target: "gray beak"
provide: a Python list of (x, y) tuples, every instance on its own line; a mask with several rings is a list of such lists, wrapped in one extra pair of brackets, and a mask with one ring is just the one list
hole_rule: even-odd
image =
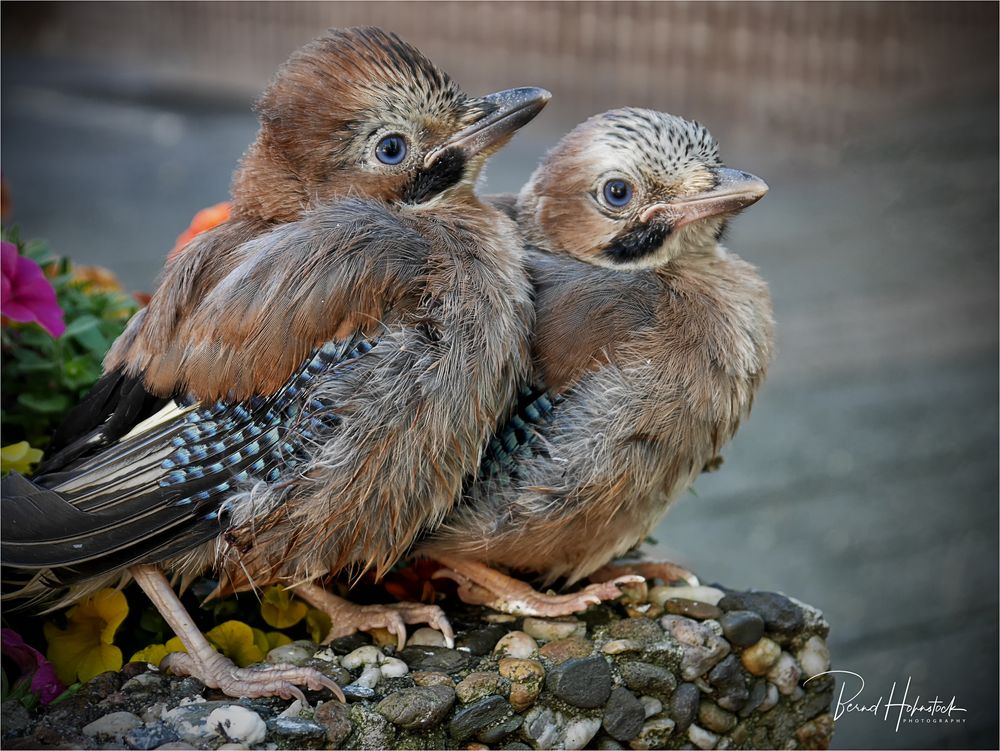
[(718, 179), (718, 185), (710, 191), (665, 202), (655, 203), (645, 208), (639, 216), (640, 221), (647, 222), (658, 214), (668, 219), (672, 227), (676, 229), (706, 218), (734, 213), (756, 203), (768, 192), (768, 185), (761, 179), (749, 173), (724, 167), (713, 169)]
[(500, 145), (515, 132), (534, 118), (544, 107), (552, 96), (546, 89), (532, 87), (505, 90), (485, 96), (473, 101), (471, 105), (485, 113), (477, 120), (426, 154), (424, 162), (424, 168), (430, 167), (442, 153), (449, 149), (458, 148), (470, 156)]

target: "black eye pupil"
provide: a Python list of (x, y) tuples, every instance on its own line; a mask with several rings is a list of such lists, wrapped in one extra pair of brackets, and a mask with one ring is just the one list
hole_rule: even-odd
[(392, 165), (400, 163), (406, 157), (406, 142), (401, 136), (395, 135), (391, 135), (385, 137), (380, 140), (376, 148), (376, 155), (379, 160), (386, 164)]
[(628, 182), (618, 179), (614, 179), (605, 183), (604, 188), (604, 196), (606, 201), (613, 206), (620, 207), (629, 203), (632, 197), (632, 187)]

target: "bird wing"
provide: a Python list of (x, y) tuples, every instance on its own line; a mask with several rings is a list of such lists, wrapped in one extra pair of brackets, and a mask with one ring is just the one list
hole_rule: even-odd
[[(384, 205), (352, 200), (322, 208), (296, 223), (280, 226), (250, 241), (233, 257), (244, 258), (184, 317), (179, 310), (174, 334), (163, 353), (152, 355), (140, 375), (152, 393), (192, 392), (202, 399), (173, 400), (114, 444), (28, 484), (16, 479), (3, 487), (3, 516), (16, 521), (4, 526), (0, 562), (24, 569), (48, 569), (60, 583), (81, 579), (138, 562), (163, 560), (216, 535), (226, 528), (227, 499), (245, 482), (283, 480), (301, 460), (304, 445), (320, 443), (337, 422), (336, 407), (307, 397), (316, 378), (336, 377), (335, 370), (368, 353), (379, 334), (383, 315), (419, 281), (427, 248), (425, 241)], [(148, 316), (128, 335), (134, 344), (141, 341)]]
[[(154, 394), (190, 393), (202, 399), (241, 399), (278, 390), (311, 351), (328, 341), (348, 339), (357, 332), (370, 334), (378, 329), (388, 312), (408, 294), (417, 295), (428, 247), (426, 241), (385, 204), (357, 199), (347, 199), (313, 210), (295, 222), (279, 225), (255, 236), (225, 257), (233, 266), (200, 298), (175, 293), (170, 286), (157, 291), (162, 303), (151, 306), (128, 341), (114, 351), (106, 366), (123, 366), (128, 374), (142, 375), (146, 388)], [(165, 277), (186, 290), (189, 268)]]

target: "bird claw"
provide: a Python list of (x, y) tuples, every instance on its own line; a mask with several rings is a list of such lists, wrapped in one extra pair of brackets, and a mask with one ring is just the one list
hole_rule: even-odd
[(651, 561), (642, 560), (632, 561), (613, 562), (604, 566), (593, 573), (588, 577), (592, 582), (603, 583), (616, 578), (620, 578), (624, 575), (637, 575), (643, 577), (652, 585), (653, 581), (658, 578), (668, 585), (674, 581), (681, 581), (690, 586), (695, 587), (700, 585), (698, 577), (692, 572), (680, 565), (667, 561)]
[(303, 704), (307, 703), (305, 695), (296, 683), (315, 691), (328, 689), (342, 702), (346, 701), (343, 691), (332, 679), (314, 669), (282, 664), (240, 668), (222, 655), (206, 665), (185, 652), (176, 652), (168, 655), (160, 664), (160, 670), (169, 670), (179, 676), (192, 676), (202, 681), (206, 686), (219, 689), (227, 695), (236, 698), (256, 698), (276, 695), (284, 699), (299, 699)]
[(442, 609), (436, 605), (429, 605), (405, 602), (369, 605), (356, 605), (345, 601), (342, 605), (338, 604), (332, 612), (327, 611), (331, 618), (331, 628), (323, 641), (325, 645), (337, 638), (349, 635), (357, 631), (368, 631), (378, 628), (384, 628), (396, 637), (399, 651), (405, 647), (407, 636), (406, 624), (425, 623), (432, 628), (441, 632), (448, 647), (454, 648), (454, 632)]
[(603, 601), (616, 599), (623, 594), (618, 586), (645, 582), (643, 576), (625, 575), (610, 581), (592, 584), (577, 592), (563, 595), (541, 593), (522, 581), (485, 567), (482, 575), (476, 576), (480, 571), (478, 564), (461, 571), (451, 568), (440, 569), (432, 578), (450, 578), (458, 583), (458, 596), (464, 603), (476, 605), (484, 605), (498, 611), (520, 616), (553, 617), (569, 615), (582, 611)]

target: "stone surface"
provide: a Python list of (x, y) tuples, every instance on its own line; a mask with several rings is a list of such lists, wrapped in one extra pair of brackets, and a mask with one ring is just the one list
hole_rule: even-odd
[(507, 700), (499, 696), (489, 696), (464, 707), (454, 714), (449, 726), (449, 733), (454, 740), (461, 741), (474, 735), (493, 723), (500, 721), (512, 714), (511, 706)]
[(374, 709), (395, 725), (411, 730), (424, 730), (438, 725), (447, 715), (455, 701), (455, 690), (445, 686), (433, 686), (401, 690), (383, 699)]
[(691, 683), (684, 683), (679, 685), (670, 700), (669, 709), (670, 718), (676, 723), (678, 730), (685, 731), (692, 724), (697, 717), (699, 708), (700, 692), (697, 686)]
[(725, 638), (735, 646), (746, 647), (753, 645), (765, 634), (765, 624), (763, 618), (755, 612), (746, 610), (733, 610), (722, 615), (719, 619)]
[(94, 738), (99, 741), (123, 741), (126, 735), (135, 728), (140, 727), (143, 723), (142, 719), (131, 712), (120, 711), (105, 715), (83, 727), (82, 731), (84, 735)]
[(464, 703), (470, 703), (491, 694), (495, 693), (499, 682), (499, 674), (489, 671), (472, 672), (455, 686), (455, 691), (459, 700)]
[(538, 652), (538, 645), (534, 638), (522, 631), (511, 631), (498, 640), (493, 650), (498, 657), (509, 657), (525, 659), (535, 657)]
[(677, 686), (677, 680), (672, 672), (660, 666), (638, 661), (619, 663), (619, 669), (624, 683), (631, 689), (638, 692), (664, 697), (669, 696)]
[(326, 702), (316, 708), (313, 718), (324, 727), (327, 739), (331, 747), (336, 748), (350, 735), (353, 729), (351, 718), (351, 712), (349, 707), (334, 700)]
[(721, 617), (723, 611), (716, 606), (709, 603), (673, 597), (666, 600), (663, 605), (664, 608), (667, 613), (690, 617), (698, 620), (717, 619)]
[(550, 670), (546, 677), (546, 688), (561, 699), (574, 706), (584, 708), (595, 708), (604, 704), (610, 695), (612, 684), (612, 676), (604, 657), (595, 657), (571, 659)]
[(646, 717), (645, 709), (642, 704), (631, 691), (622, 687), (616, 687), (612, 691), (605, 707), (602, 723), (603, 729), (613, 738), (622, 742), (630, 740), (638, 735), (644, 724)]
[(581, 637), (586, 633), (585, 624), (575, 619), (557, 620), (528, 617), (523, 620), (522, 630), (530, 636), (539, 642), (547, 642), (576, 636)]
[[(196, 680), (146, 670), (144, 664), (99, 677), (59, 704), (20, 721), (20, 736), (3, 740), (11, 749), (58, 746), (149, 749), (177, 745), (206, 750), (228, 748), (323, 748), (400, 749), (435, 747), (488, 748), (680, 748), (713, 743), (719, 748), (821, 744), (827, 727), (821, 716), (828, 713), (835, 682), (823, 675), (805, 687), (799, 657), (814, 670), (823, 665), (827, 626), (821, 615), (800, 604), (807, 621), (797, 636), (772, 632), (750, 647), (730, 647), (723, 622), (669, 613), (654, 619), (625, 612), (650, 610), (637, 600), (627, 608), (619, 602), (592, 607), (577, 620), (552, 620), (564, 628), (546, 632), (546, 621), (527, 626), (536, 636), (515, 629), (524, 619), (489, 622), (486, 611), (469, 608), (453, 615), (457, 643), (473, 643), (481, 654), (429, 644), (412, 644), (398, 654), (391, 643), (384, 646), (353, 640), (325, 649), (306, 641), (293, 642), (284, 657), (338, 677), (349, 703), (331, 702), (329, 692), (306, 691), (307, 702), (269, 697), (234, 700)], [(767, 672), (754, 677), (742, 663), (748, 653)], [(763, 623), (757, 615), (730, 611), (738, 619)], [(129, 729), (112, 727), (117, 716), (127, 718)], [(569, 632), (573, 635), (539, 644), (538, 639)], [(17, 707), (8, 704), (5, 713), (13, 716)]]
[(436, 671), (451, 673), (461, 670), (469, 664), (470, 658), (466, 653), (444, 647), (424, 646), (409, 646), (400, 653), (400, 658), (408, 665), (411, 670), (430, 671)]
[(759, 676), (766, 675), (781, 655), (781, 647), (768, 638), (763, 638), (744, 651), (741, 656), (741, 661), (744, 666), (751, 674)]
[(783, 634), (794, 634), (800, 631), (806, 622), (803, 611), (787, 597), (778, 593), (749, 591), (728, 594), (719, 601), (718, 605), (723, 611), (746, 610), (755, 612), (762, 617), (768, 630)]
[(327, 738), (326, 726), (316, 720), (302, 717), (279, 717), (269, 720), (266, 724), (270, 736), (276, 738), (279, 745), (285, 748), (304, 749), (316, 749), (325, 747)]
[(569, 659), (591, 656), (594, 646), (592, 642), (586, 639), (578, 637), (572, 637), (551, 641), (541, 646), (538, 653), (553, 664), (559, 664)]

